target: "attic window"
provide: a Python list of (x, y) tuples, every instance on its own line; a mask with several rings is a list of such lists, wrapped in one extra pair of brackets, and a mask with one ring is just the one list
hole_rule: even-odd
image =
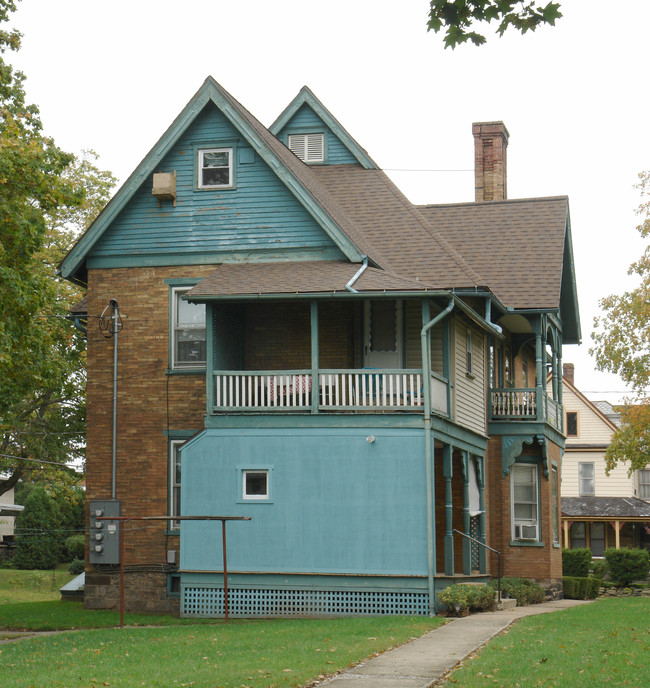
[(288, 147), (298, 158), (307, 163), (324, 162), (324, 133), (309, 133), (307, 134), (299, 134), (289, 135), (288, 140)]
[(202, 189), (227, 188), (232, 186), (232, 148), (221, 148), (219, 149), (202, 149), (198, 151), (198, 186)]

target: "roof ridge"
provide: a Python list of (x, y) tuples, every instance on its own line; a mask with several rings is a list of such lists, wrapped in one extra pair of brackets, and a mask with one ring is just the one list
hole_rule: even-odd
[(442, 203), (416, 204), (415, 208), (427, 208), (464, 207), (474, 207), (504, 204), (509, 204), (537, 202), (545, 202), (557, 200), (564, 200), (568, 201), (568, 195), (555, 195), (557, 196), (533, 197), (510, 199), (505, 199), (489, 201), (470, 201), (451, 203)]

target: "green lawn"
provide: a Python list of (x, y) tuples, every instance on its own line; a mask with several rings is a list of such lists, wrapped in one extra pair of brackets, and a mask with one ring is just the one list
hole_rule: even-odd
[(630, 597), (597, 600), (593, 603), (563, 611), (525, 618), (519, 621), (506, 633), (495, 638), (476, 656), (451, 674), (445, 685), (478, 688), (485, 686), (504, 688), (527, 688), (541, 686), (548, 688), (591, 688), (628, 686), (638, 688), (650, 687), (650, 599)]
[(119, 622), (118, 612), (85, 610), (77, 602), (61, 602), (51, 590), (52, 584), (34, 572), (0, 570), (0, 637), (10, 638), (17, 629), (81, 629), (0, 644), (0, 687), (5, 688), (87, 688), (105, 686), (125, 688), (148, 686), (193, 686), (197, 688), (260, 688), (301, 686), (414, 638), (443, 623), (444, 619), (420, 617), (377, 617), (322, 619), (233, 620), (227, 625), (221, 620), (195, 621), (162, 616), (126, 614), (126, 628), (114, 628)]

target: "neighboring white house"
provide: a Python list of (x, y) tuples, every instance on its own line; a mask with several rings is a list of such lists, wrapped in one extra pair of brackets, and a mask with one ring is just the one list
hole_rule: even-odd
[(0, 496), (0, 543), (13, 540), (15, 516), (23, 510), (23, 506), (14, 504), (14, 491), (13, 488)]
[(590, 401), (575, 386), (573, 364), (565, 364), (563, 372), (563, 401), (565, 416), (566, 449), (563, 459), (561, 482), (563, 545), (568, 548), (590, 547), (594, 556), (603, 556), (605, 548), (626, 546), (650, 548), (650, 470), (636, 471), (629, 476), (628, 466), (620, 463), (607, 475), (605, 469), (605, 452), (620, 421), (620, 416), (607, 401)]

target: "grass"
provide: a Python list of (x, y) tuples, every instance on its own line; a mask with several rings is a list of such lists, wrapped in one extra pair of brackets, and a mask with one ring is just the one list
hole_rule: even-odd
[(650, 632), (648, 626), (650, 611), (650, 598), (629, 597), (603, 599), (567, 610), (525, 618), (519, 621), (506, 633), (492, 640), (476, 657), (469, 660), (449, 676), (446, 685), (479, 688), (486, 686), (504, 688), (527, 688), (541, 686), (548, 688), (593, 688), (617, 686), (644, 687), (650, 685), (650, 664), (647, 658), (650, 651)]
[(208, 625), (88, 630), (64, 633), (5, 644), (0, 649), (3, 688), (77, 688), (95, 686), (119, 686), (123, 688), (146, 686), (193, 686), (197, 688), (259, 688), (300, 686), (359, 662), (363, 659), (419, 636), (442, 621), (423, 617), (365, 617), (361, 618), (262, 620), (219, 622)]
[(0, 638), (10, 639), (19, 630), (77, 629), (46, 636), (34, 637), (0, 645), (1, 688), (85, 688), (105, 686), (128, 688), (146, 686), (193, 686), (197, 688), (278, 688), (308, 685), (320, 677), (346, 668), (368, 657), (408, 641), (443, 623), (443, 619), (422, 617), (374, 617), (323, 619), (233, 620), (227, 625), (221, 620), (189, 620), (168, 616), (126, 614), (126, 628), (114, 628), (119, 622), (119, 612), (85, 610), (77, 602), (62, 602), (45, 579), (53, 574), (37, 575), (32, 572), (0, 570), (0, 630)]

